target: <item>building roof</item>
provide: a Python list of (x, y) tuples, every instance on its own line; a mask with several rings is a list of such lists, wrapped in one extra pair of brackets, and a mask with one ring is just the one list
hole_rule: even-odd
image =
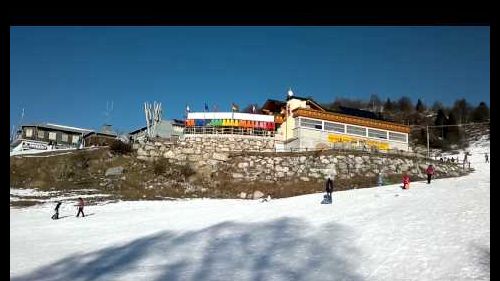
[(369, 118), (350, 115), (340, 113), (336, 112), (325, 112), (317, 110), (305, 108), (297, 108), (292, 111), (294, 117), (301, 116), (323, 120), (355, 125), (368, 127), (398, 132), (406, 133), (410, 133), (410, 127), (406, 125), (387, 121)]
[(100, 132), (98, 132), (92, 131), (94, 132), (90, 132), (84, 135), (84, 137), (87, 137), (91, 135), (102, 136), (112, 137), (116, 138), (117, 136), (116, 134)]
[(300, 97), (296, 96), (288, 96), (287, 99), (287, 101), (291, 99), (296, 99), (300, 100), (305, 101), (314, 107), (316, 107), (315, 109), (323, 111), (327, 111), (322, 106), (311, 98)]
[(50, 123), (39, 123), (37, 124), (27, 124), (20, 126), (23, 127), (37, 127), (50, 129), (63, 131), (77, 133), (81, 133), (85, 134), (93, 131), (94, 130), (75, 127), (68, 126)]
[(280, 113), (281, 109), (282, 108), (286, 106), (286, 102), (281, 101), (272, 99), (268, 99), (261, 108), (262, 113), (263, 112), (267, 111), (273, 113)]
[(338, 111), (331, 111), (331, 112), (344, 114), (354, 116), (367, 118), (372, 119), (381, 120), (385, 120), (381, 114), (378, 114), (370, 111), (353, 108), (348, 107), (340, 106)]

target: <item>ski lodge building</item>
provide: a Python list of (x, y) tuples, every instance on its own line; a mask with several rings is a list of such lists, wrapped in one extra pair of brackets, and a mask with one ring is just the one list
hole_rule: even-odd
[(302, 151), (356, 146), (380, 151), (397, 150), (410, 151), (408, 142), (409, 126), (385, 120), (379, 115), (372, 112), (350, 108), (342, 107), (337, 111), (328, 111), (312, 99), (294, 96), (290, 89), (287, 101), (267, 100), (260, 110), (260, 114), (232, 112), (198, 112), (188, 113), (184, 132), (185, 136), (211, 134), (229, 134), (248, 135), (258, 137), (274, 137), (276, 151)]

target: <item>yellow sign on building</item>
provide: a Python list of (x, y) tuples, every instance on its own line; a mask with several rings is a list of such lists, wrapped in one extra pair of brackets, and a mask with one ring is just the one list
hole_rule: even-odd
[(377, 141), (354, 137), (350, 136), (334, 134), (328, 134), (328, 141), (334, 143), (350, 143), (355, 142), (368, 145), (370, 147), (375, 147), (380, 150), (388, 150), (390, 145), (386, 142)]

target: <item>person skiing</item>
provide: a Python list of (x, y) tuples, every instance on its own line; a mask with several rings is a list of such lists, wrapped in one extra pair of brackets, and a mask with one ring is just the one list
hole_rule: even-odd
[(56, 206), (54, 210), (55, 210), (55, 214), (52, 216), (52, 220), (53, 218), (54, 220), (59, 218), (59, 211), (60, 205), (63, 203), (59, 201)]
[(403, 177), (403, 189), (409, 189), (410, 185), (410, 177), (405, 173)]
[(80, 196), (78, 199), (79, 201), (77, 205), (76, 205), (78, 208), (78, 212), (76, 216), (77, 217), (79, 217), (80, 212), (82, 215), (82, 217), (85, 217), (83, 210), (84, 208), (84, 201)]
[(489, 163), (489, 160), (488, 153), (485, 153), (485, 163)]
[(427, 183), (430, 184), (432, 175), (434, 174), (434, 168), (432, 164), (431, 165), (430, 164), (426, 170), (427, 178)]
[(327, 195), (331, 201), (331, 197), (333, 189), (333, 181), (331, 177), (332, 176), (328, 176), (326, 183), (326, 191)]

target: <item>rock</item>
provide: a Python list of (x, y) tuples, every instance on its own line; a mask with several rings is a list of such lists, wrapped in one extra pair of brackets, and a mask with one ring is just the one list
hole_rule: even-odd
[(243, 192), (242, 191), (239, 195), (240, 198), (242, 199), (246, 199), (247, 197), (247, 193)]
[(244, 177), (243, 174), (239, 173), (232, 173), (232, 177), (235, 178), (243, 178)]
[(168, 150), (170, 151), (165, 152), (163, 155), (164, 158), (174, 158), (175, 154), (172, 150)]
[(306, 156), (300, 156), (299, 159), (300, 163), (304, 163), (306, 160), (307, 159)]
[(119, 176), (123, 174), (124, 168), (121, 166), (117, 166), (119, 167), (108, 168), (105, 173), (105, 176)]
[(238, 164), (238, 168), (245, 168), (249, 166), (250, 165), (246, 162), (243, 162)]
[(253, 199), (259, 199), (263, 197), (264, 195), (261, 191), (257, 190), (253, 193)]
[(307, 177), (300, 177), (301, 182), (302, 181), (306, 181), (306, 182), (311, 180)]
[(219, 161), (226, 161), (228, 160), (228, 156), (227, 154), (219, 153), (215, 152), (217, 153), (213, 153), (212, 158)]

